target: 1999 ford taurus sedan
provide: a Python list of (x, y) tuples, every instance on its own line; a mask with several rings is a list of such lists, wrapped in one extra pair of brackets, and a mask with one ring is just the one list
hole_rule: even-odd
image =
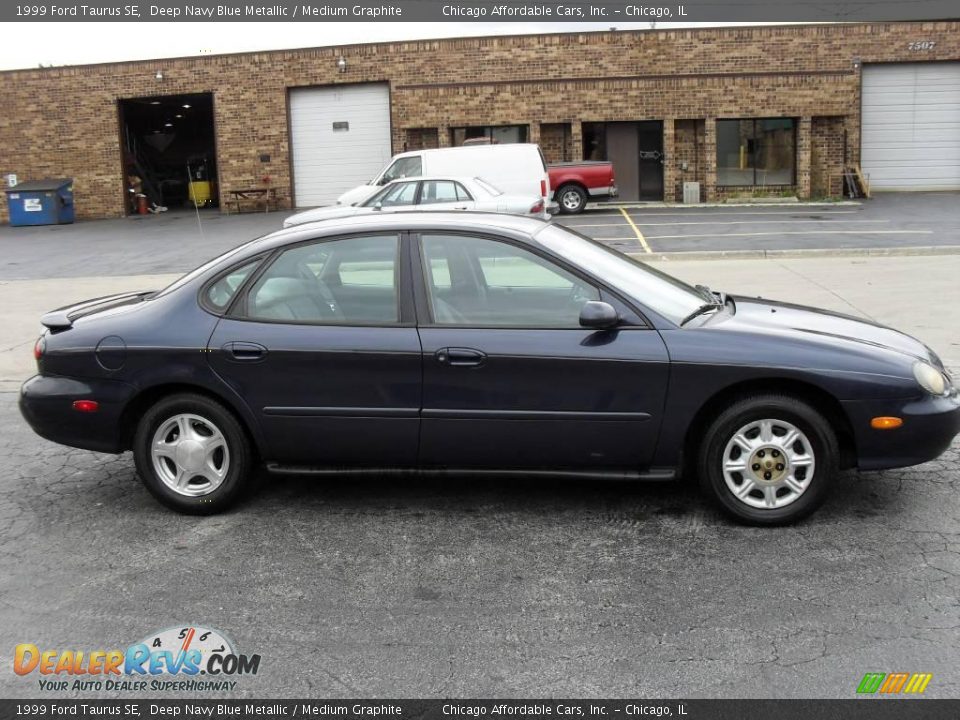
[(140, 478), (159, 501), (183, 513), (212, 513), (226, 508), (240, 496), (258, 465), (276, 472), (328, 473), (342, 471), (527, 474), (665, 479), (690, 469), (721, 507), (743, 521), (772, 525), (802, 518), (822, 501), (838, 468), (882, 469), (921, 463), (941, 455), (960, 429), (960, 397), (940, 359), (920, 342), (895, 330), (849, 316), (694, 288), (562, 227), (538, 220), (503, 215), (418, 212), (313, 223), (273, 233), (217, 257), (162, 291), (100, 298), (48, 313), (35, 352), (40, 372), (22, 386), (20, 407), (37, 434), (66, 445), (113, 453), (132, 449)]

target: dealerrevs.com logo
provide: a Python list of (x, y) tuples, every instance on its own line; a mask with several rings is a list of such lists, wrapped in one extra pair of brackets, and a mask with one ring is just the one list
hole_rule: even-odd
[(899, 672), (895, 673), (866, 673), (857, 688), (857, 694), (878, 694), (885, 695), (908, 694), (923, 694), (932, 679), (933, 675), (929, 673), (914, 673)]
[(20, 676), (37, 676), (40, 691), (99, 691), (132, 692), (155, 691), (233, 691), (237, 684), (236, 676), (258, 674), (261, 658), (260, 654), (245, 655), (237, 652), (231, 640), (217, 630), (195, 625), (169, 628), (152, 634), (122, 650), (107, 650), (43, 649), (32, 643), (21, 643), (15, 647), (13, 669)]

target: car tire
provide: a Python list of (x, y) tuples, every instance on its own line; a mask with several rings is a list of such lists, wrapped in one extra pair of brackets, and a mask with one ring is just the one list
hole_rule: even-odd
[(555, 192), (555, 198), (561, 214), (580, 214), (584, 209), (587, 202), (587, 193), (581, 187), (574, 185), (564, 185)]
[(159, 502), (180, 513), (198, 515), (215, 514), (228, 508), (240, 498), (249, 485), (253, 467), (252, 453), (246, 434), (235, 416), (221, 404), (203, 395), (184, 393), (164, 398), (151, 407), (140, 420), (134, 437), (133, 452), (138, 475), (148, 490)]
[(736, 402), (718, 415), (707, 428), (700, 446), (697, 469), (701, 488), (726, 512), (745, 524), (770, 526), (788, 524), (806, 517), (821, 504), (827, 495), (837, 470), (839, 451), (835, 433), (823, 415), (808, 404), (794, 397), (779, 395), (750, 396)]

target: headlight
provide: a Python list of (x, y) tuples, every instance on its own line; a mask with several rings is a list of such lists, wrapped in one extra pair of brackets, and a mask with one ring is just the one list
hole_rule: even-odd
[(913, 370), (915, 378), (920, 386), (929, 393), (937, 396), (944, 395), (947, 389), (947, 380), (941, 372), (927, 362), (919, 361), (913, 364)]

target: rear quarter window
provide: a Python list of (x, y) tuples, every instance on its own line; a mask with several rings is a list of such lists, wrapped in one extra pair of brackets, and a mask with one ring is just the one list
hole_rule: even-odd
[(204, 304), (211, 309), (222, 312), (229, 306), (236, 293), (260, 262), (261, 257), (232, 270), (222, 276), (206, 288), (203, 293)]

